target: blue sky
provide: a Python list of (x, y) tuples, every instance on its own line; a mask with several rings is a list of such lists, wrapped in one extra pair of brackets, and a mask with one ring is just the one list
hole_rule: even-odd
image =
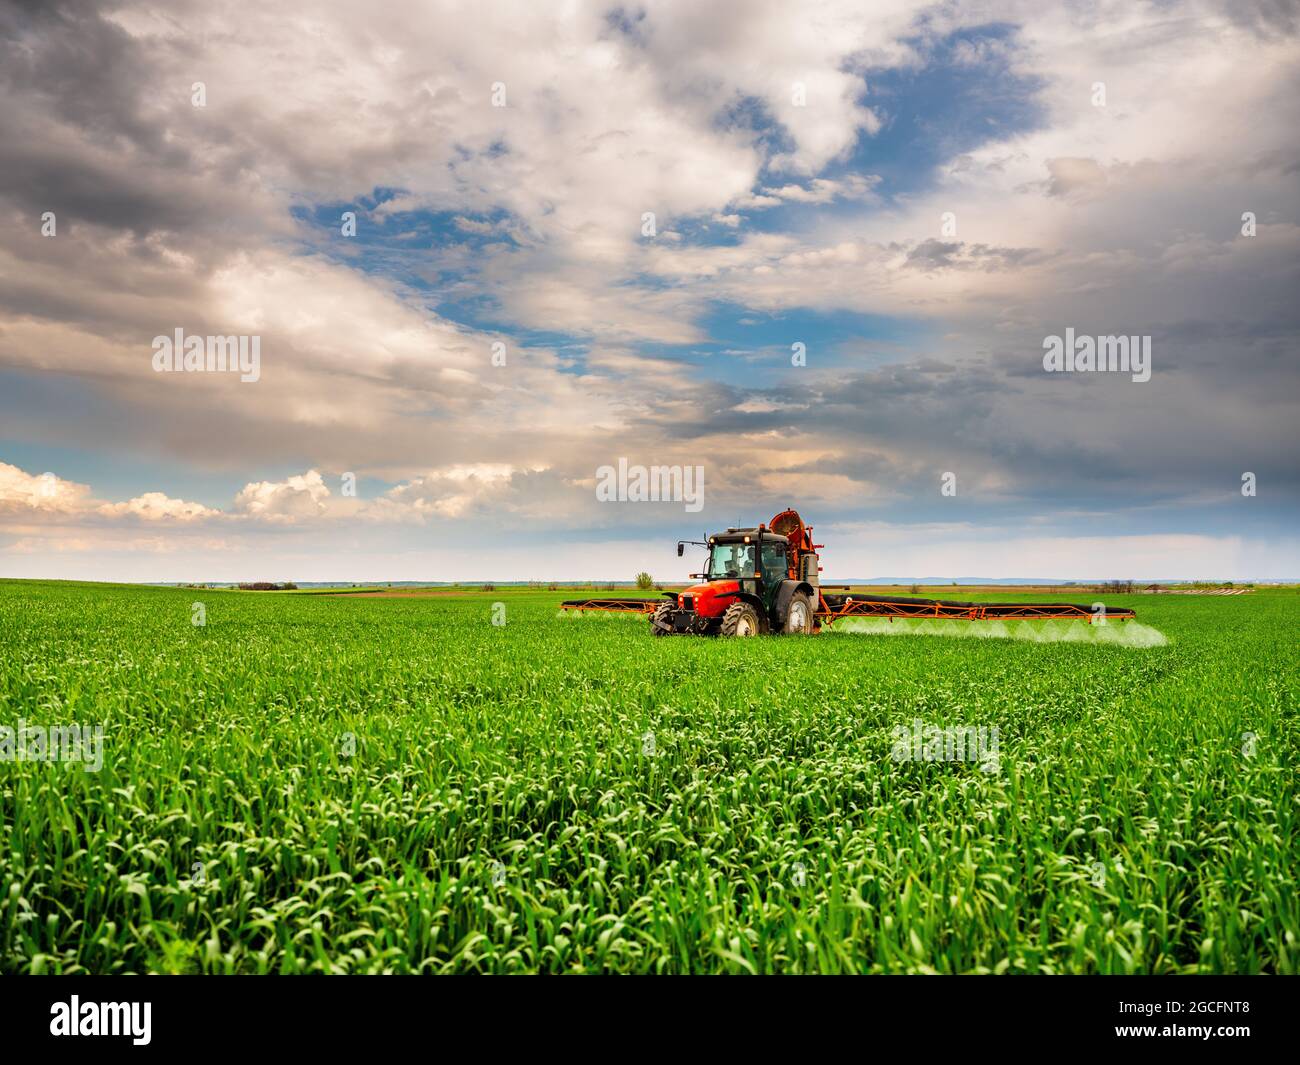
[[(415, 7), (380, 24), (322, 5), (308, 27), (247, 4), (230, 19), (184, 2), (166, 20), (138, 5), (21, 15), (0, 63), (8, 107), (0, 131), (0, 431), (0, 575), (121, 579), (476, 579), (676, 577), (675, 538), (795, 505), (827, 529), (830, 575), (1300, 577), (1296, 462), (1297, 196), (1293, 175), (1295, 25), (1244, 20), (1231, 5), (1102, 4), (1045, 13), (1032, 4), (952, 5), (710, 5), (663, 2), (637, 11), (580, 3), (563, 17), (541, 10)], [(1046, 373), (1042, 343), (1065, 329), (1153, 337), (1153, 377)], [(182, 327), (188, 334), (260, 337), (259, 380), (153, 372), (151, 341)], [(595, 500), (596, 469), (618, 461), (705, 468), (706, 509)], [(68, 70), (70, 47), (102, 56), (95, 69)], [(205, 103), (157, 87), (205, 82)]]

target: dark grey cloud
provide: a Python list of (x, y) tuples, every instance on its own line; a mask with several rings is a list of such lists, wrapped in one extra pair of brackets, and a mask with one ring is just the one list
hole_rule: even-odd
[(1018, 265), (1046, 261), (1052, 257), (1036, 249), (997, 247), (982, 243), (968, 243), (960, 241), (944, 241), (931, 238), (918, 243), (907, 252), (904, 262), (905, 267), (930, 273), (951, 269), (993, 271), (1008, 269)]
[(18, 5), (6, 0), (0, 6), (0, 92), (6, 103), (0, 115), (0, 203), (31, 219), (52, 210), (65, 227), (76, 222), (143, 236), (160, 230), (181, 233), (203, 232), (205, 239), (242, 229), (265, 205), (228, 149), (204, 135), (202, 112), (190, 104), (190, 84), (176, 67), (175, 46), (161, 41), (147, 47), (106, 18), (99, 4), (83, 3)]

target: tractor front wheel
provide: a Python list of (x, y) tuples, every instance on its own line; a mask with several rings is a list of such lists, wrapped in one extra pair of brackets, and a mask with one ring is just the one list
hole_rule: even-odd
[(672, 633), (673, 629), (671, 620), (672, 604), (667, 601), (659, 605), (654, 612), (651, 619), (651, 628), (653, 636), (664, 636)]
[(723, 617), (720, 632), (722, 636), (755, 636), (761, 632), (761, 623), (758, 611), (749, 603), (739, 600), (728, 607)]
[(806, 592), (797, 592), (790, 599), (783, 628), (783, 632), (787, 634), (811, 634), (814, 630), (814, 619), (812, 601)]

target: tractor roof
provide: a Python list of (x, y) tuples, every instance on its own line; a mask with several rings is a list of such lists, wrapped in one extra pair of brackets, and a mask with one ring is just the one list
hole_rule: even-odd
[[(756, 542), (759, 538), (759, 528), (729, 528), (723, 533), (714, 534), (709, 537), (709, 543), (732, 544), (750, 542)], [(763, 542), (768, 543), (787, 544), (789, 539), (785, 536), (763, 529), (761, 536)]]

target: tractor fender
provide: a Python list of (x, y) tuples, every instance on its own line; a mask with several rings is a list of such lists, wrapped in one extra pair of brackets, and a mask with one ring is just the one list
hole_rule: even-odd
[(754, 606), (760, 618), (765, 618), (767, 614), (766, 608), (763, 601), (759, 596), (749, 592), (743, 591), (728, 594), (727, 598), (734, 601), (738, 600), (746, 602)]
[(793, 579), (785, 579), (779, 584), (774, 602), (775, 612), (774, 621), (776, 625), (784, 625), (790, 602), (796, 593), (804, 592), (811, 598), (814, 611), (818, 605), (818, 598), (816, 590), (807, 582)]
[(727, 594), (728, 606), (741, 601), (749, 604), (753, 607), (760, 622), (760, 632), (768, 632), (772, 631), (771, 621), (765, 605), (761, 597), (753, 593), (745, 591), (739, 591)]

